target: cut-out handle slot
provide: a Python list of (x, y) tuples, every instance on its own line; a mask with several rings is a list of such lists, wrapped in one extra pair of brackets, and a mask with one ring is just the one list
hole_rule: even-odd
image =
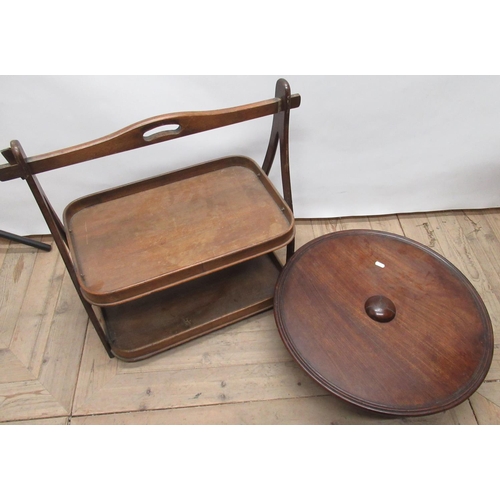
[(163, 137), (171, 135), (175, 135), (179, 133), (182, 127), (177, 123), (173, 123), (171, 124), (167, 124), (158, 126), (144, 132), (143, 135), (144, 140), (150, 142)]

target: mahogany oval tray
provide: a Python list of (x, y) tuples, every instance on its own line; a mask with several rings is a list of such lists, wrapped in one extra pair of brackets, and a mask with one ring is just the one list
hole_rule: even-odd
[(454, 407), (470, 396), (484, 380), (492, 361), (494, 343), (491, 321), (483, 302), (467, 278), (451, 263), (429, 248), (402, 236), (373, 230), (349, 230), (332, 233), (313, 240), (299, 249), (286, 265), (278, 279), (274, 301), (275, 319), (283, 342), (301, 367), (323, 387), (338, 397), (368, 410), (391, 415), (412, 416), (432, 414)]

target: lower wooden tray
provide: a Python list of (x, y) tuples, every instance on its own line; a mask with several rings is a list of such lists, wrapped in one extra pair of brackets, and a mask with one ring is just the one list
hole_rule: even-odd
[(102, 308), (105, 323), (113, 353), (117, 358), (127, 361), (135, 361), (146, 358), (249, 316), (272, 308), (275, 285), (282, 267), (274, 255), (271, 253), (242, 263), (124, 304)]

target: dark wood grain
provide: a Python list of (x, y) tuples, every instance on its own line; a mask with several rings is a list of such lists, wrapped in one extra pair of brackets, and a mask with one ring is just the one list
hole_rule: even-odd
[[(483, 302), (468, 280), (447, 260), (424, 246), (400, 236), (382, 232), (366, 230), (353, 230), (334, 233), (319, 238), (301, 248), (287, 264), (279, 279), (275, 296), (275, 318), (284, 343), (298, 362), (310, 376), (335, 395), (369, 410), (396, 415), (425, 415), (449, 409), (468, 398), (483, 381), (490, 366), (493, 352), (493, 336), (491, 322)], [(392, 302), (396, 312), (392, 320), (386, 322), (374, 321), (365, 308), (368, 298), (381, 295)]]

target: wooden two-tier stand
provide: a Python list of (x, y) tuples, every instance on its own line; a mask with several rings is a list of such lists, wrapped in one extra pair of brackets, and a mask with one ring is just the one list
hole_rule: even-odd
[[(1, 152), (9, 164), (0, 166), (0, 181), (21, 178), (26, 180), (48, 225), (82, 302), (108, 354), (129, 361), (142, 359), (249, 316), (272, 307), (275, 286), (281, 267), (273, 252), (287, 245), (287, 257), (293, 253), (294, 227), (289, 169), (288, 132), (290, 109), (300, 106), (300, 95), (291, 95), (288, 83), (281, 78), (277, 83), (275, 98), (243, 106), (214, 111), (166, 114), (140, 122), (98, 140), (39, 156), (27, 157), (18, 141), (12, 141), (9, 148)], [(226, 157), (94, 194), (74, 201), (68, 205), (61, 221), (50, 203), (37, 178), (43, 172), (189, 135), (262, 117), (274, 115), (269, 145), (262, 167), (250, 158), (239, 156)], [(283, 197), (267, 178), (279, 144)]]

